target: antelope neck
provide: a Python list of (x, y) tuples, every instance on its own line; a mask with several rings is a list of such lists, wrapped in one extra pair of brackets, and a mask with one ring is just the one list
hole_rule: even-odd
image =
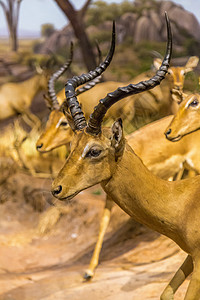
[(127, 143), (122, 157), (119, 161), (115, 172), (111, 178), (107, 183), (103, 183), (102, 186), (106, 193), (127, 213), (137, 221), (151, 228), (156, 231), (165, 235), (176, 241), (179, 245), (181, 247), (187, 251), (187, 247), (184, 243), (180, 228), (180, 215), (185, 208), (178, 202), (182, 199), (180, 196), (180, 190), (183, 188), (178, 188), (176, 193), (174, 182), (165, 181), (152, 174), (144, 165), (140, 159), (133, 151)]
[(32, 99), (41, 89), (42, 91), (41, 80), (41, 76), (37, 74), (36, 75), (25, 81), (20, 84), (25, 86), (30, 99)]

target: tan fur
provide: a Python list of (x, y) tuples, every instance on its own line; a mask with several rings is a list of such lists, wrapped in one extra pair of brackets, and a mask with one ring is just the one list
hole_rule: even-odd
[[(52, 184), (52, 190), (59, 200), (68, 200), (81, 191), (100, 182), (103, 188), (109, 197), (113, 200), (127, 213), (137, 221), (165, 235), (175, 241), (183, 250), (187, 252), (190, 258), (185, 264), (184, 277), (180, 276), (181, 268), (175, 273), (176, 280), (172, 280), (162, 295), (161, 299), (174, 299), (167, 296), (169, 289), (174, 294), (187, 275), (193, 270), (192, 277), (186, 294), (184, 300), (199, 300), (200, 290), (200, 236), (198, 228), (199, 224), (200, 207), (199, 203), (200, 187), (200, 176), (184, 180), (172, 182), (165, 181), (152, 174), (144, 165), (128, 144), (123, 142), (123, 137), (115, 140), (116, 134), (113, 136), (114, 129), (109, 135), (104, 133), (97, 136), (90, 136), (85, 131), (77, 133), (72, 144), (72, 150), (65, 164)], [(97, 157), (90, 156), (90, 152), (95, 149), (102, 150)], [(120, 132), (121, 128), (117, 122), (112, 126)], [(116, 153), (122, 154), (116, 160)], [(57, 192), (59, 185), (63, 188)]]
[(29, 119), (32, 121), (32, 125), (39, 120), (34, 115), (30, 113), (29, 109), (34, 98), (36, 94), (42, 90), (46, 89), (48, 81), (48, 73), (44, 70), (43, 73), (35, 75), (29, 79), (22, 82), (16, 83), (7, 83), (3, 84), (0, 88), (0, 104), (1, 108), (0, 115), (0, 120), (2, 120), (12, 116), (19, 113), (28, 115)]
[[(143, 127), (126, 137), (130, 145), (135, 151), (138, 156), (141, 157), (148, 169), (158, 176), (164, 179), (175, 178), (177, 173), (181, 180), (181, 175), (184, 168), (195, 170), (195, 173), (200, 173), (200, 164), (199, 166), (200, 158), (199, 145), (197, 144), (192, 148), (187, 146), (198, 138), (199, 134), (194, 134), (186, 139), (189, 142), (183, 141), (176, 143), (172, 143), (166, 139), (163, 133), (166, 127), (174, 116), (170, 116), (152, 123)], [(106, 199), (105, 209), (102, 218), (98, 240), (89, 267), (86, 272), (87, 276), (90, 278), (94, 275), (94, 271), (97, 266), (100, 252), (103, 240), (103, 233), (105, 233), (108, 223), (108, 214), (110, 217), (112, 206), (108, 205), (109, 200)], [(65, 139), (65, 133), (63, 128), (62, 136), (58, 135), (58, 139)], [(194, 164), (194, 167), (188, 164), (186, 165), (187, 160), (190, 164)], [(52, 210), (56, 210), (56, 208), (52, 208)], [(47, 227), (46, 231), (50, 229)], [(43, 223), (42, 219), (40, 223)], [(45, 221), (47, 225), (49, 223)]]
[[(180, 66), (174, 67), (176, 66), (171, 66), (168, 70), (168, 76), (166, 76), (166, 80), (161, 83), (161, 88), (163, 89), (165, 97), (169, 97), (169, 100), (168, 100), (171, 104), (171, 114), (175, 114), (179, 108), (176, 100), (173, 94), (170, 92), (174, 89), (178, 91), (183, 91), (185, 76), (187, 73), (193, 71), (193, 70), (197, 65), (199, 61), (199, 59), (197, 56), (193, 56), (188, 59), (188, 60), (185, 65), (181, 67)], [(156, 69), (157, 71), (161, 65), (162, 61), (161, 59), (157, 58), (155, 59), (154, 60), (154, 65)]]
[[(170, 129), (171, 131), (169, 135), (167, 135), (167, 138), (172, 141), (177, 141), (179, 140), (186, 135), (199, 129), (200, 127), (200, 95), (196, 93), (195, 94), (187, 95), (185, 93), (182, 102), (179, 107), (178, 111), (170, 123), (167, 127), (165, 131), (166, 134)], [(193, 106), (190, 104), (194, 102), (192, 101), (198, 101), (197, 105)], [(196, 142), (198, 145), (198, 139), (192, 144), (192, 147), (195, 147)], [(184, 140), (188, 139), (185, 136)]]

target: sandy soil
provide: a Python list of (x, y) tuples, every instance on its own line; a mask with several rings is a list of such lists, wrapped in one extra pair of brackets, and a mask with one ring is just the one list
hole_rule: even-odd
[[(89, 263), (98, 233), (100, 219), (103, 211), (105, 195), (98, 186), (83, 192), (74, 199), (69, 205), (69, 213), (63, 216), (50, 232), (44, 235), (39, 235), (36, 230), (39, 220), (51, 202), (51, 196), (49, 192), (51, 180), (34, 178), (29, 175), (21, 173), (11, 175), (6, 185), (1, 186), (1, 192), (8, 193), (8, 200), (0, 205), (0, 300), (19, 300), (88, 299), (117, 299), (138, 299), (157, 300), (167, 283), (186, 256), (172, 241), (140, 225), (132, 220), (116, 206), (113, 210), (111, 220), (100, 257), (100, 264), (92, 281), (84, 282), (83, 275)], [(188, 284), (187, 280), (177, 293), (175, 300), (182, 300)], [(35, 197), (29, 197), (31, 193), (24, 193), (28, 186), (29, 191), (36, 189)], [(40, 213), (35, 209), (44, 210)], [(38, 203), (43, 202), (42, 206)]]

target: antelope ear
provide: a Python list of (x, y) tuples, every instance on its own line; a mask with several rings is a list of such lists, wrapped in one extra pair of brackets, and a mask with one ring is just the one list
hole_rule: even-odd
[(198, 64), (199, 60), (200, 59), (196, 56), (193, 56), (189, 58), (185, 66), (185, 73), (192, 71)]
[(64, 114), (69, 124), (69, 125), (74, 132), (75, 132), (75, 128), (74, 121), (71, 115), (68, 110), (68, 105), (67, 107), (66, 101), (64, 101), (60, 108), (60, 112), (61, 110)]
[(153, 64), (156, 70), (158, 70), (160, 67), (162, 63), (162, 60), (159, 58), (155, 58), (153, 62)]
[(173, 101), (174, 101), (178, 104), (180, 104), (187, 96), (187, 94), (183, 93), (183, 92), (176, 89), (172, 89), (171, 93)]
[(112, 131), (111, 144), (113, 148), (114, 146), (116, 153), (116, 159), (120, 156), (123, 151), (124, 147), (125, 141), (123, 133), (122, 119), (120, 117), (112, 126)]

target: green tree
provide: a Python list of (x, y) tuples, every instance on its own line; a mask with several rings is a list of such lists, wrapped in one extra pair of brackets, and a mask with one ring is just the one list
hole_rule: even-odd
[(47, 38), (51, 36), (55, 31), (54, 25), (49, 23), (45, 24), (44, 23), (41, 27), (41, 36)]

